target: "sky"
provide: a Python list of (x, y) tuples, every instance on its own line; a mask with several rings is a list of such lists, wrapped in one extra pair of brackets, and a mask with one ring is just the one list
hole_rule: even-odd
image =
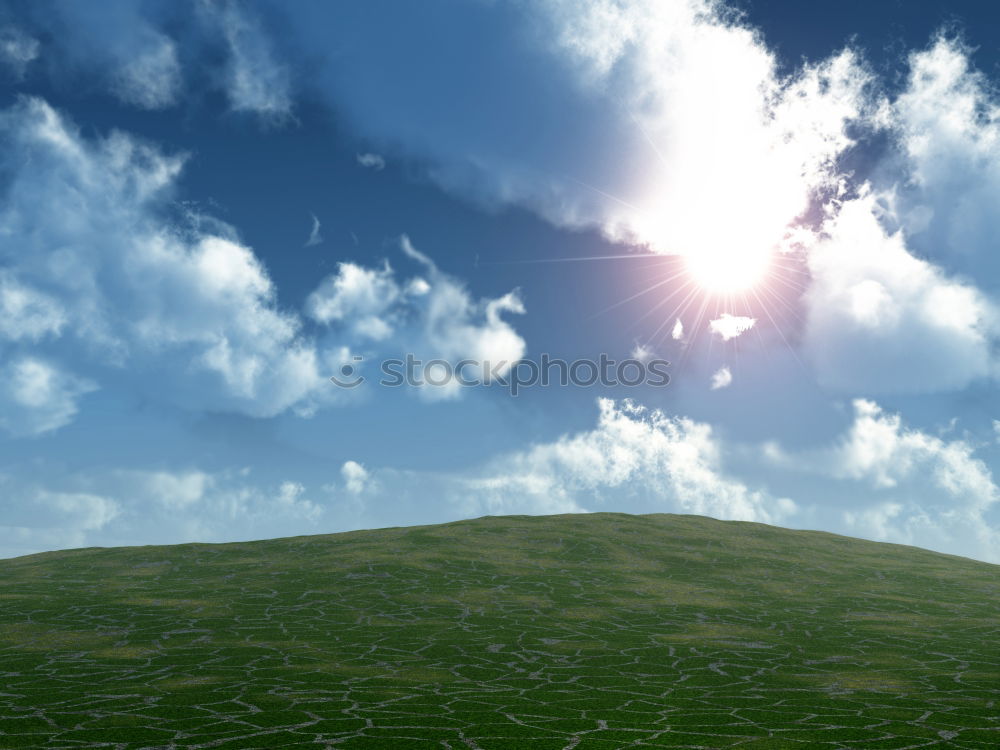
[[(685, 513), (822, 530), (1000, 562), (1000, 402), (1000, 89), (998, 10), (983, 2), (847, 1), (826, 6), (781, 0), (492, 0), (360, 1), (113, 0), (103, 3), (0, 1), (0, 557), (73, 547), (231, 541), (449, 521), (486, 515), (588, 512)], [(649, 375), (657, 362), (670, 378), (508, 386), (544, 360), (599, 362), (604, 358)], [(385, 362), (420, 361), (399, 388), (380, 383)], [(440, 367), (494, 382), (469, 385), (432, 375)]]

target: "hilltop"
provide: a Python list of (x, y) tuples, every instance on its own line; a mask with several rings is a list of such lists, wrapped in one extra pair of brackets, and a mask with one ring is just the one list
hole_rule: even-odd
[(1000, 747), (1000, 567), (914, 548), (698, 516), (593, 514), (544, 517), (490, 517), (448, 524), (239, 543), (73, 550), (0, 560), (0, 747), (244, 748), (248, 747), (527, 748), (542, 750), (632, 747)]

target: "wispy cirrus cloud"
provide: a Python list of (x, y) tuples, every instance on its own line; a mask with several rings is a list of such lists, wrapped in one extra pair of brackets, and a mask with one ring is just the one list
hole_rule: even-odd
[(233, 0), (215, 0), (201, 4), (201, 8), (210, 23), (216, 23), (229, 49), (225, 70), (225, 90), (233, 110), (239, 112), (250, 112), (263, 116), (276, 123), (282, 123), (291, 116), (293, 106), (291, 74), (286, 64), (275, 55), (271, 38), (251, 9)]
[(15, 26), (0, 27), (0, 66), (5, 67), (11, 76), (16, 80), (20, 80), (24, 76), (29, 64), (39, 57), (40, 51), (40, 45), (39, 41)]
[(313, 247), (322, 243), (323, 242), (323, 238), (320, 232), (321, 224), (318, 218), (313, 214), (311, 214), (312, 224), (309, 236), (304, 244), (305, 247)]

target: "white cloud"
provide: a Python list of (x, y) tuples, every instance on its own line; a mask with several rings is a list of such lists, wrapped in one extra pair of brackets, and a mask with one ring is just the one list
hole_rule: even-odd
[(893, 520), (900, 516), (904, 509), (903, 504), (896, 502), (884, 502), (858, 512), (848, 511), (844, 513), (844, 519), (849, 527), (874, 539), (882, 541), (888, 540), (892, 537), (899, 538), (899, 532), (892, 524)]
[(305, 488), (302, 484), (291, 481), (284, 481), (279, 487), (275, 502), (284, 514), (302, 518), (307, 521), (314, 522), (323, 515), (323, 508), (319, 505), (304, 497)]
[(901, 480), (912, 478), (917, 471), (927, 470), (937, 487), (948, 493), (975, 501), (982, 509), (1000, 499), (989, 470), (983, 462), (973, 456), (974, 448), (963, 440), (946, 441), (939, 437), (917, 430), (905, 428), (899, 414), (886, 414), (875, 402), (859, 399), (854, 402), (855, 420), (849, 432), (833, 454), (835, 470), (841, 475), (855, 479), (868, 479), (877, 487), (896, 487)]
[(892, 134), (890, 151), (856, 196), (830, 204), (821, 235), (807, 253), (812, 283), (807, 293), (808, 315), (805, 346), (823, 384), (853, 393), (930, 392), (961, 389), (977, 381), (996, 378), (1000, 364), (995, 353), (998, 340), (996, 235), (1000, 225), (993, 207), (1000, 187), (1000, 107), (989, 81), (971, 66), (968, 50), (953, 40), (938, 36), (928, 48), (910, 55), (910, 74), (902, 94), (884, 106), (882, 123)]
[[(721, 18), (719, 5), (706, 2), (645, 2), (579, 4), (560, 0), (548, 3), (558, 45), (583, 74), (583, 85), (600, 96), (612, 91), (621, 104), (612, 108), (619, 132), (607, 139), (630, 158), (647, 162), (627, 184), (616, 183), (613, 173), (591, 181), (625, 203), (608, 202), (595, 212), (612, 237), (624, 230), (655, 250), (713, 258), (737, 245), (754, 256), (766, 253), (779, 244), (788, 227), (807, 207), (812, 190), (829, 182), (833, 159), (850, 144), (844, 124), (862, 114), (867, 76), (849, 51), (796, 73), (785, 83), (776, 76), (773, 56), (752, 32)], [(580, 196), (571, 196), (569, 202), (582, 203)]]
[(790, 454), (773, 445), (765, 446), (765, 457), (775, 466), (824, 475), (840, 480), (867, 484), (875, 494), (861, 496), (860, 502), (856, 491), (846, 491), (844, 505), (854, 504), (841, 512), (841, 519), (852, 533), (1000, 562), (1000, 530), (989, 515), (1000, 499), (1000, 492), (987, 465), (975, 455), (975, 446), (962, 439), (947, 440), (924, 431), (907, 427), (899, 414), (888, 413), (872, 401), (861, 399), (854, 401), (854, 420), (847, 432), (829, 448)]
[(630, 354), (630, 357), (642, 363), (646, 363), (656, 355), (652, 348), (647, 345), (636, 343), (633, 348)]
[(684, 337), (684, 327), (682, 322), (680, 318), (677, 318), (675, 323), (672, 329), (671, 336), (673, 340), (681, 341)]
[(875, 194), (868, 191), (837, 206), (807, 258), (813, 281), (806, 293), (807, 309), (805, 348), (822, 384), (853, 392), (921, 392), (960, 388), (995, 371), (991, 341), (996, 332), (996, 309), (992, 302), (973, 286), (951, 278), (929, 262), (909, 253), (903, 231), (888, 234), (877, 217), (882, 209)]
[(713, 374), (710, 387), (712, 391), (728, 387), (732, 383), (733, 379), (731, 371), (728, 366), (723, 366)]
[(70, 517), (70, 523), (81, 531), (100, 530), (117, 517), (121, 512), (119, 504), (113, 499), (86, 493), (52, 493), (43, 491), (38, 494), (37, 501), (41, 503), (50, 505), (66, 516)]
[(997, 270), (994, 248), (998, 221), (994, 209), (996, 192), (1000, 189), (1000, 105), (993, 84), (971, 65), (969, 51), (955, 41), (939, 36), (928, 49), (911, 54), (908, 86), (892, 106), (892, 123), (900, 142), (901, 159), (891, 165), (889, 176), (895, 183), (898, 220), (919, 253), (953, 270), (985, 277), (976, 271)]
[(0, 370), (0, 427), (16, 436), (34, 436), (55, 430), (69, 423), (78, 411), (78, 399), (83, 395), (96, 389), (95, 385), (90, 381), (59, 370), (50, 363), (32, 357), (21, 357), (4, 363)]
[(368, 269), (353, 263), (343, 262), (338, 264), (338, 271), (324, 279), (316, 290), (309, 295), (306, 304), (306, 312), (314, 320), (325, 325), (350, 322), (357, 334), (377, 340), (383, 339), (392, 334), (395, 317), (393, 309), (402, 293), (387, 262), (379, 269)]
[(341, 473), (346, 490), (350, 493), (356, 495), (360, 494), (366, 490), (370, 483), (370, 476), (368, 471), (359, 463), (352, 460), (348, 460), (341, 466)]
[(24, 285), (8, 273), (0, 272), (0, 338), (15, 341), (26, 339), (37, 341), (49, 335), (58, 336), (66, 322), (66, 315), (62, 308), (54, 298), (35, 289)]
[(130, 492), (150, 499), (169, 510), (182, 511), (201, 501), (213, 484), (213, 477), (205, 472), (193, 470), (179, 472), (157, 471), (137, 471), (121, 472), (121, 477), (131, 484)]
[(722, 313), (720, 318), (710, 321), (709, 326), (712, 332), (721, 336), (723, 340), (728, 341), (739, 336), (753, 328), (757, 319), (745, 316), (735, 316), (728, 313)]
[(406, 289), (408, 294), (415, 296), (422, 296), (428, 294), (432, 288), (428, 282), (424, 279), (419, 277), (415, 277), (408, 282)]
[(636, 499), (646, 512), (686, 512), (728, 519), (776, 522), (793, 515), (796, 504), (785, 498), (775, 499), (722, 474), (720, 446), (708, 425), (650, 410), (628, 401), (619, 403), (601, 398), (599, 419), (596, 428), (497, 459), (467, 481), (475, 493), (466, 493), (467, 512), (513, 513), (520, 512), (540, 513), (579, 512), (586, 509), (616, 510), (625, 501), (634, 512)]
[(385, 167), (385, 159), (380, 154), (374, 153), (364, 153), (362, 154), (357, 154), (356, 158), (359, 165), (372, 169), (375, 171), (382, 171)]

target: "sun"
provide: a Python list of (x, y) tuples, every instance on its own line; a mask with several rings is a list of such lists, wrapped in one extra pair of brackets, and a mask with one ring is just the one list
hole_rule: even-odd
[(772, 252), (768, 250), (761, 251), (735, 245), (715, 250), (704, 250), (684, 257), (687, 272), (693, 281), (704, 290), (714, 294), (730, 294), (748, 290), (760, 283), (767, 274), (772, 262)]

